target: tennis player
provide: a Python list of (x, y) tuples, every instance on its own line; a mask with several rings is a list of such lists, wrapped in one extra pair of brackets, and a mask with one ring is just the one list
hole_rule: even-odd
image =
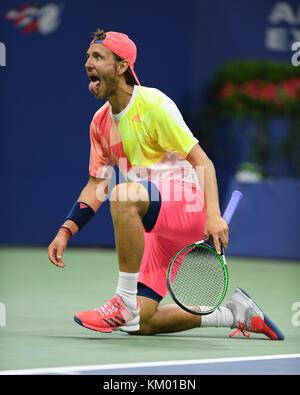
[[(200, 146), (197, 140), (187, 126), (174, 102), (158, 89), (141, 86), (134, 69), (137, 51), (134, 43), (126, 34), (97, 30), (87, 52), (86, 71), (90, 80), (89, 89), (96, 99), (107, 99), (106, 103), (95, 113), (90, 126), (91, 145), (89, 171), (89, 180), (48, 249), (49, 260), (60, 268), (66, 267), (62, 257), (69, 239), (87, 224), (105, 200), (110, 189), (110, 206), (114, 229), (119, 268), (119, 277), (112, 298), (96, 309), (75, 314), (74, 319), (78, 324), (95, 331), (108, 332), (119, 329), (132, 334), (151, 334), (182, 331), (201, 326), (221, 326), (262, 333), (272, 339), (284, 338), (281, 332), (265, 317), (263, 313), (244, 291), (237, 289), (228, 304), (219, 308), (212, 314), (202, 317), (187, 313), (175, 304), (159, 304), (167, 294), (166, 275), (168, 264), (175, 253), (186, 245), (199, 240), (210, 234), (216, 248), (220, 253), (220, 240), (226, 249), (228, 242), (228, 226), (221, 216), (219, 205), (217, 184), (214, 166)], [(115, 185), (110, 184), (115, 164), (126, 181)]]

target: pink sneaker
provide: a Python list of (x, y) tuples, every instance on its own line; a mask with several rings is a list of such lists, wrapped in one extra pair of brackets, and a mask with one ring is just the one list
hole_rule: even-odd
[(106, 332), (112, 332), (113, 330), (120, 329), (129, 332), (138, 331), (140, 318), (139, 313), (140, 309), (139, 307), (141, 302), (137, 302), (137, 308), (133, 311), (125, 307), (121, 298), (116, 295), (110, 300), (109, 300), (103, 305), (93, 310), (89, 311), (80, 312), (74, 316), (74, 321), (80, 325), (95, 331)]

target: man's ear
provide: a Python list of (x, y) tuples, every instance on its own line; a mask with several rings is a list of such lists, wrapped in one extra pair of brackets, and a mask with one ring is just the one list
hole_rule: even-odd
[(125, 73), (129, 66), (129, 62), (126, 60), (122, 60), (118, 62), (118, 64), (117, 71), (119, 76), (120, 76)]

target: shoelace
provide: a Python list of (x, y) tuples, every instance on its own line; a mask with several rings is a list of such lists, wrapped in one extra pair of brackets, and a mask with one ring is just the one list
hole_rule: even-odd
[(238, 329), (235, 330), (235, 331), (230, 334), (229, 335), (230, 339), (231, 338), (237, 333), (238, 333), (238, 337), (240, 337), (241, 332), (242, 333), (244, 337), (250, 337), (250, 335), (247, 331)]
[(114, 298), (110, 300), (105, 300), (106, 303), (103, 305), (95, 309), (97, 311), (103, 316), (103, 315), (107, 316), (116, 312), (120, 309), (123, 308), (124, 310), (124, 307), (118, 298)]
[(238, 329), (237, 329), (228, 336), (231, 338), (236, 334), (238, 334), (239, 338), (241, 334), (242, 333), (244, 337), (250, 337), (250, 334), (246, 331), (250, 330), (250, 327), (240, 321), (238, 321), (239, 327)]

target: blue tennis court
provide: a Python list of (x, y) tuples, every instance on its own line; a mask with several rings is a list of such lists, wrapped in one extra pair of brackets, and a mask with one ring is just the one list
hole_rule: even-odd
[[(142, 363), (116, 364), (105, 365), (62, 367), (54, 368), (3, 371), (0, 374), (37, 375), (101, 375), (110, 376), (114, 375), (123, 376), (125, 381), (126, 376), (139, 375), (139, 376), (152, 375), (174, 376), (199, 375), (300, 375), (300, 354), (291, 354), (289, 355), (278, 355), (238, 358), (230, 358), (208, 359), (189, 361), (156, 362)], [(147, 388), (152, 388), (154, 384), (149, 381), (145, 380)]]

